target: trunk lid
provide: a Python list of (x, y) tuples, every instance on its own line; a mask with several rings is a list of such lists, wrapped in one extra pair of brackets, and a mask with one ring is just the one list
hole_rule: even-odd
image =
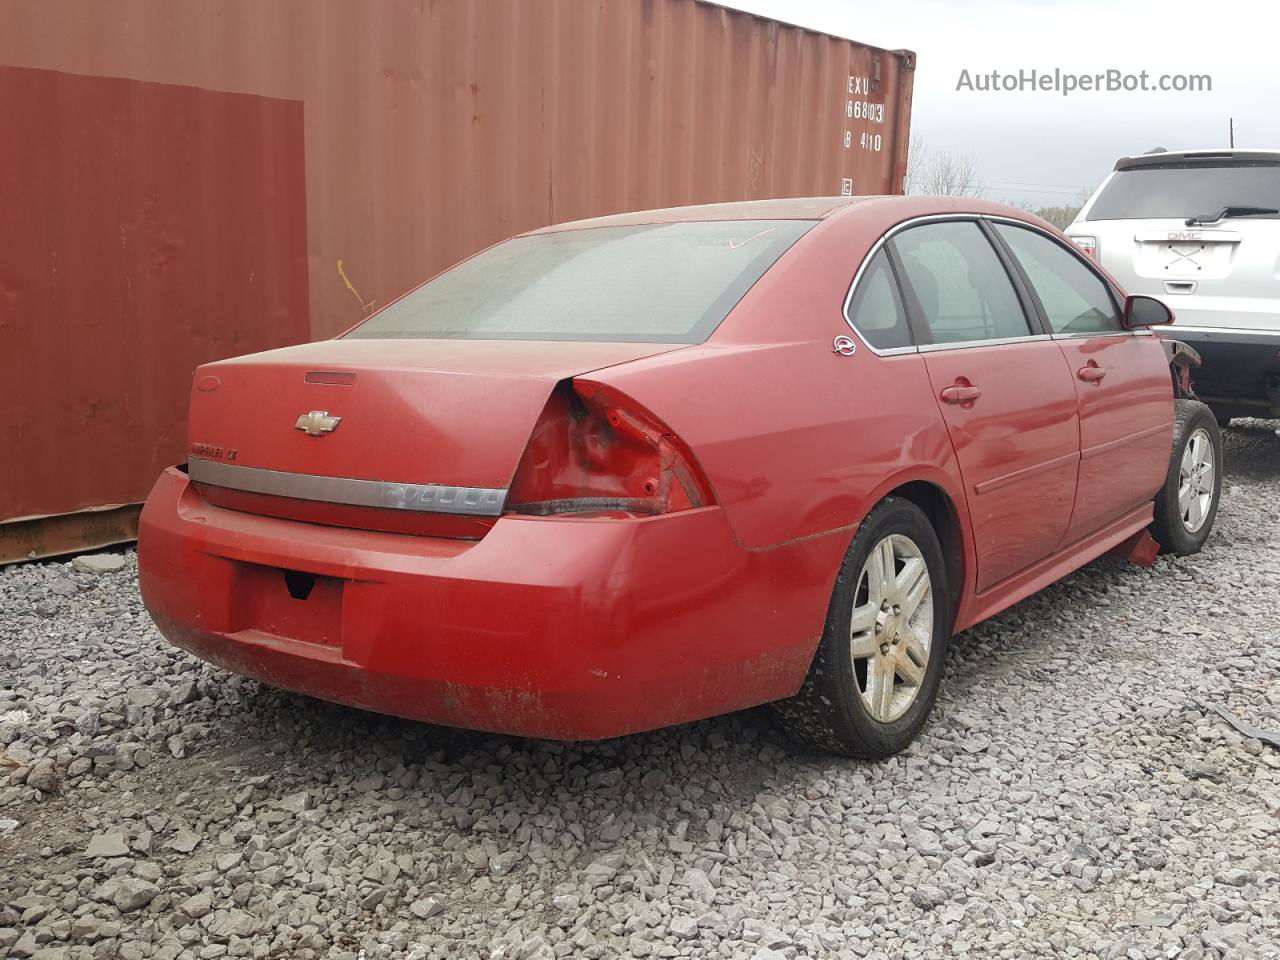
[[(533, 427), (557, 381), (679, 348), (679, 344), (580, 342), (345, 339), (317, 342), (209, 364), (197, 369), (191, 397), (189, 448), (193, 479), (231, 494), (234, 508), (335, 524), (424, 533), (423, 518), (441, 517), (441, 535), (458, 535), (458, 514), (495, 514), (501, 507), (491, 510), (454, 509), (452, 488), (506, 492)], [(316, 514), (317, 503), (346, 504), (345, 513)], [(409, 527), (381, 515), (403, 511), (415, 514)], [(342, 478), (371, 484), (328, 484), (311, 478)], [(389, 490), (410, 494), (405, 501), (385, 499)]]

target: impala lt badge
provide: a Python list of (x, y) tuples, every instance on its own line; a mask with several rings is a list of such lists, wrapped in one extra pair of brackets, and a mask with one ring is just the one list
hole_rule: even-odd
[(320, 436), (331, 433), (338, 427), (342, 418), (337, 416), (330, 416), (327, 411), (314, 410), (299, 417), (295, 425), (296, 429), (304, 432), (310, 436)]

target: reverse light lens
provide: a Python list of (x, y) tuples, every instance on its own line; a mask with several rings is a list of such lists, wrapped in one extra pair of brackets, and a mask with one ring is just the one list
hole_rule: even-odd
[(1097, 238), (1092, 236), (1070, 236), (1070, 238), (1081, 251), (1097, 262), (1099, 253)]

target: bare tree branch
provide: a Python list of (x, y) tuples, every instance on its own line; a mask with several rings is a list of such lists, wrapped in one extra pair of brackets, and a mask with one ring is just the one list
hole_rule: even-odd
[(971, 155), (933, 149), (920, 139), (913, 137), (909, 143), (905, 189), (908, 195), (938, 195), (968, 197), (981, 197), (985, 192), (985, 182), (979, 175), (975, 161)]

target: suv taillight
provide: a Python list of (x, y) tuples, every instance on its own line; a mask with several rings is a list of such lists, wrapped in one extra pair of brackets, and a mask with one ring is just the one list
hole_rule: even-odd
[(711, 489), (685, 445), (660, 420), (614, 389), (591, 382), (565, 381), (557, 385), (536, 424), (516, 472), (508, 498), (508, 509), (534, 515), (574, 514), (657, 515), (711, 504)]
[(1099, 252), (1097, 238), (1092, 236), (1070, 236), (1070, 239), (1075, 243), (1078, 248), (1092, 259), (1098, 262)]

